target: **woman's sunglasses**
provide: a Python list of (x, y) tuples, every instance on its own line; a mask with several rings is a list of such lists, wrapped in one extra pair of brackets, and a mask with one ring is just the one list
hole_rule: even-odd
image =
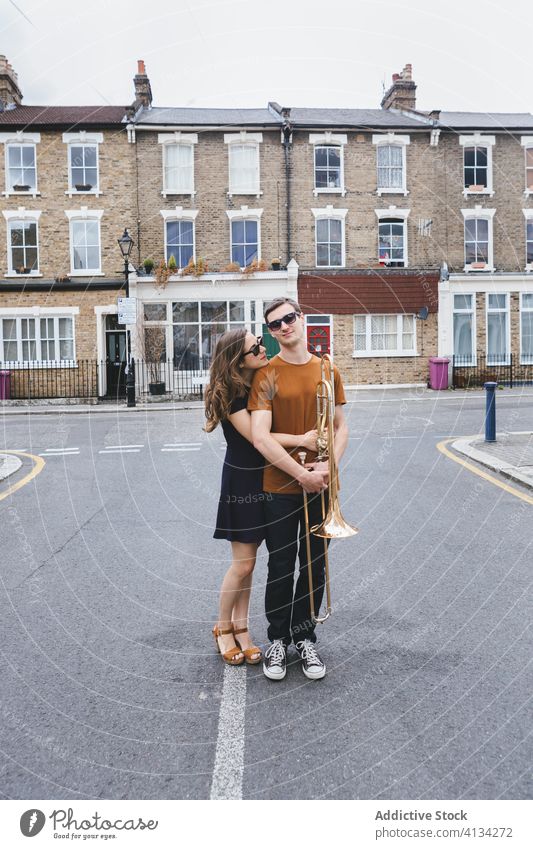
[(257, 340), (255, 345), (242, 355), (246, 356), (249, 354), (253, 354), (254, 356), (258, 356), (260, 352), (260, 349), (263, 343), (263, 337), (261, 336), (262, 337), (257, 337)]
[(270, 331), (277, 331), (281, 329), (282, 323), (284, 323), (287, 325), (291, 325), (295, 322), (297, 317), (301, 314), (293, 310), (281, 318), (267, 322), (267, 326)]

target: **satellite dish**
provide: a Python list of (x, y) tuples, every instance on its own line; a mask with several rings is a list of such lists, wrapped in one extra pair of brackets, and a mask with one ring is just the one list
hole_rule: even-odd
[(417, 315), (417, 318), (424, 321), (427, 320), (429, 313), (429, 309), (427, 306), (423, 306), (419, 311)]

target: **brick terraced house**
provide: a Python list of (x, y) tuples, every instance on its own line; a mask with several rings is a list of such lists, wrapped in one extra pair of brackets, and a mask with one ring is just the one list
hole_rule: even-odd
[[(138, 298), (140, 321), (150, 328), (159, 327), (163, 342), (162, 359), (172, 361), (175, 369), (207, 369), (216, 339), (224, 330), (245, 325), (258, 335), (263, 332), (262, 305), (279, 295), (297, 297), (297, 269), (294, 263), (287, 268), (286, 239), (286, 194), (285, 159), (279, 115), (269, 109), (207, 109), (152, 106), (151, 86), (141, 61), (135, 81), (136, 96), (141, 106), (131, 117), (128, 131), (134, 146), (139, 184), (138, 266), (147, 260), (155, 264), (150, 274), (131, 276), (131, 293)], [(167, 266), (164, 281), (156, 271), (163, 261)], [(136, 351), (142, 356), (143, 341), (140, 337)]]
[[(117, 328), (116, 311), (117, 296), (123, 293), (122, 257), (116, 241), (126, 226), (133, 230), (137, 218), (134, 163), (126, 131), (125, 106), (24, 106), (16, 75), (5, 58), (0, 56), (0, 187), (0, 363), (11, 372), (11, 393), (13, 397), (52, 395), (94, 395), (114, 391), (122, 370), (115, 365), (124, 359), (125, 328)], [(96, 364), (109, 358), (112, 367), (97, 369)]]

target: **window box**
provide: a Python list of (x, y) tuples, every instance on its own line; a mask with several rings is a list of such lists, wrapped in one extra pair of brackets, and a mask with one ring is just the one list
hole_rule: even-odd
[(24, 184), (26, 185), (17, 184), (12, 187), (13, 191), (18, 192), (29, 192), (30, 190), (30, 185)]
[(15, 273), (22, 275), (26, 275), (30, 273), (31, 271), (30, 267), (22, 266), (20, 267), (15, 269)]
[(487, 188), (483, 185), (469, 185), (468, 187), (468, 191), (471, 192), (482, 192)]
[(473, 270), (482, 270), (486, 269), (487, 266), (485, 262), (474, 262), (470, 264), (470, 268)]
[(93, 187), (92, 184), (76, 184), (75, 187), (76, 191), (81, 192), (86, 192), (91, 191)]

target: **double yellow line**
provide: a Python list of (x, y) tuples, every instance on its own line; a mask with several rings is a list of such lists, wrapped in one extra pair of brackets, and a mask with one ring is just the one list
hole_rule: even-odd
[(437, 449), (448, 458), (461, 465), (470, 471), (488, 481), (498, 487), (527, 503), (533, 504), (533, 497), (504, 482), (484, 471), (478, 468), (471, 463), (461, 458), (454, 454), (446, 447), (449, 443), (458, 440), (456, 437), (443, 440), (437, 444)]
[(25, 485), (38, 475), (45, 466), (45, 462), (43, 458), (26, 452), (14, 451), (1, 449), (0, 453), (5, 454), (10, 454), (31, 459), (34, 463), (32, 470), (25, 476), (23, 478), (12, 485), (4, 492), (0, 493), (0, 501), (6, 498)]

